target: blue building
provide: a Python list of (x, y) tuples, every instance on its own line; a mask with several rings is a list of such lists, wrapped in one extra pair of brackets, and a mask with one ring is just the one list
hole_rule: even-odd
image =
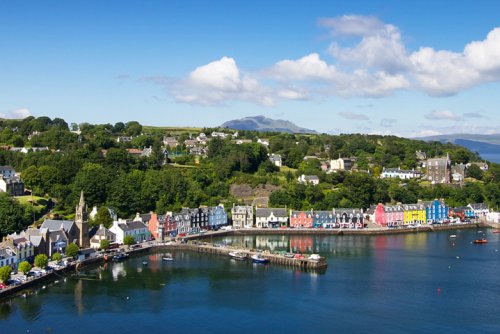
[(316, 228), (333, 228), (338, 227), (340, 226), (336, 226), (336, 218), (334, 214), (332, 209), (332, 211), (313, 211), (313, 227)]
[(228, 221), (228, 216), (222, 204), (218, 204), (220, 205), (214, 207), (210, 207), (208, 211), (208, 222), (210, 229), (216, 229), (222, 226), (223, 226), (227, 225)]
[(448, 207), (443, 200), (434, 199), (434, 201), (424, 202), (426, 212), (426, 216), (427, 224), (441, 224), (446, 222), (449, 220), (448, 215)]

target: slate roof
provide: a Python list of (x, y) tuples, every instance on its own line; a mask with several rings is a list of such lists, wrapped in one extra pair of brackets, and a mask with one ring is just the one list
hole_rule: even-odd
[(287, 209), (283, 208), (257, 208), (256, 211), (256, 217), (269, 217), (271, 214), (272, 213), (277, 217), (288, 217), (288, 213)]
[(56, 220), (46, 219), (43, 223), (40, 228), (47, 228), (50, 232), (54, 231), (58, 231), (62, 229), (66, 232), (70, 230), (74, 223), (73, 221), (63, 220)]
[(146, 228), (146, 226), (140, 221), (130, 221), (132, 222), (122, 223), (118, 224), (118, 227), (122, 229), (122, 230), (126, 232), (127, 231), (137, 230), (139, 229)]

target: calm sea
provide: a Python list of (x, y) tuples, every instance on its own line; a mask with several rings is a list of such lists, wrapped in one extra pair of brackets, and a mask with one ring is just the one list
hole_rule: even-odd
[[(310, 273), (275, 265), (259, 265), (231, 260), (227, 258), (194, 253), (174, 253), (174, 262), (161, 261), (161, 253), (144, 256), (86, 271), (81, 277), (61, 277), (58, 281), (36, 289), (33, 294), (0, 303), (0, 333), (244, 333), (500, 333), (500, 244), (499, 235), (485, 231), (489, 244), (475, 245), (470, 242), (482, 235), (477, 230), (425, 233), (390, 236), (269, 236), (220, 238), (213, 242), (243, 245), (255, 248), (319, 253), (328, 258), (329, 268), (323, 273)], [(450, 234), (457, 234), (455, 239), (449, 238)]]

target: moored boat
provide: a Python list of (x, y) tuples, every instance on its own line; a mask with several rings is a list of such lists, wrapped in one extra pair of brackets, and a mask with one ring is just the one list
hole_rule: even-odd
[(242, 261), (247, 259), (247, 254), (242, 252), (234, 251), (236, 252), (229, 252), (228, 255), (233, 259)]
[(475, 244), (481, 244), (489, 242), (486, 240), (488, 239), (483, 238), (481, 239), (477, 239), (472, 242)]
[(116, 262), (121, 261), (128, 257), (128, 254), (124, 253), (121, 253), (114, 255), (112, 259)]
[(252, 261), (255, 263), (262, 263), (262, 264), (270, 262), (269, 261), (269, 259), (264, 257), (260, 254), (255, 254), (251, 256)]
[(162, 259), (165, 261), (173, 261), (173, 257), (172, 254), (168, 253), (164, 255)]
[(454, 234), (453, 234), (448, 237), (452, 238), (454, 238), (458, 237)]

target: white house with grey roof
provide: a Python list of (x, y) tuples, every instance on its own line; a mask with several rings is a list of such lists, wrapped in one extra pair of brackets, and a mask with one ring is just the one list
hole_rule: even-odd
[(288, 212), (286, 208), (256, 208), (256, 227), (260, 228), (279, 227), (288, 225)]
[(136, 242), (141, 242), (151, 240), (151, 236), (146, 225), (142, 221), (138, 220), (124, 220), (120, 219), (117, 221), (113, 221), (113, 225), (108, 230), (115, 234), (116, 238), (116, 243), (123, 244), (125, 237), (130, 235), (134, 238)]
[(90, 247), (96, 249), (100, 248), (100, 244), (102, 240), (107, 240), (111, 243), (115, 243), (116, 239), (116, 234), (111, 231), (105, 227), (101, 224), (98, 229), (94, 235), (90, 240)]

